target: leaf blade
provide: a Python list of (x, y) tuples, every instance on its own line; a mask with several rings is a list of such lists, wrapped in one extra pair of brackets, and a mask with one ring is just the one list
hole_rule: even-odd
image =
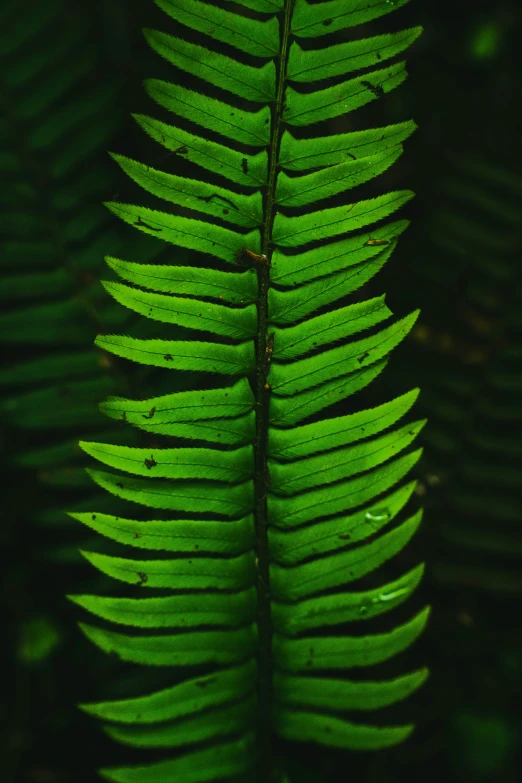
[(312, 4), (304, 0), (296, 0), (295, 8), (292, 21), (292, 31), (297, 37), (312, 38), (333, 33), (346, 28), (356, 26), (380, 17), (406, 4), (409, 0), (394, 0), (393, 4), (385, 0), (368, 0), (362, 9), (359, 4), (347, 4), (341, 0), (331, 0), (318, 4)]
[(207, 222), (179, 216), (134, 205), (110, 202), (105, 204), (112, 213), (125, 222), (136, 227), (141, 231), (167, 242), (189, 249), (211, 254), (231, 263), (235, 262), (237, 254), (245, 244), (256, 249), (259, 245), (259, 232), (255, 230), (243, 235), (229, 229)]
[(98, 347), (123, 358), (149, 365), (187, 371), (214, 372), (222, 374), (245, 375), (252, 370), (254, 365), (253, 346), (248, 342), (236, 346), (222, 345), (215, 343), (176, 341), (132, 338), (119, 335), (99, 335), (94, 342)]
[(266, 183), (267, 177), (267, 154), (266, 150), (261, 151), (254, 155), (237, 151), (208, 139), (203, 138), (171, 125), (141, 114), (136, 114), (132, 117), (148, 135), (167, 149), (205, 169), (221, 175), (240, 185), (257, 187)]
[(341, 116), (364, 106), (376, 99), (380, 98), (400, 85), (406, 79), (407, 75), (404, 62), (400, 62), (386, 68), (374, 71), (312, 93), (301, 93), (289, 87), (286, 92), (286, 108), (283, 119), (291, 126), (302, 127)]
[(195, 0), (156, 0), (157, 5), (175, 21), (237, 48), (241, 51), (259, 57), (273, 57), (279, 53), (279, 26), (277, 20), (273, 17), (265, 21), (248, 18), (215, 6)]
[(145, 80), (145, 88), (152, 99), (165, 108), (175, 114), (195, 123), (208, 130), (212, 130), (229, 139), (255, 147), (267, 147), (270, 140), (270, 114), (267, 106), (255, 112), (238, 110), (235, 106), (200, 94), (177, 85), (154, 79)]
[(106, 652), (118, 655), (123, 660), (140, 664), (158, 666), (192, 666), (196, 664), (211, 663), (224, 665), (237, 663), (254, 652), (256, 635), (255, 626), (245, 627), (238, 630), (186, 632), (168, 636), (140, 636), (138, 645), (135, 636), (110, 631), (80, 623), (80, 628), (89, 640)]
[(111, 156), (127, 175), (145, 190), (154, 195), (173, 204), (203, 213), (241, 227), (250, 228), (258, 227), (262, 222), (262, 205), (260, 192), (249, 195), (240, 194), (212, 184), (171, 174), (151, 167), (122, 155), (112, 153)]
[(154, 50), (172, 64), (222, 89), (226, 89), (239, 97), (263, 103), (267, 103), (275, 99), (275, 89), (276, 75), (274, 62), (270, 61), (260, 68), (254, 68), (215, 51), (151, 29), (145, 29), (144, 34), (147, 41)]
[(234, 483), (251, 477), (253, 470), (253, 456), (252, 447), (248, 446), (230, 451), (202, 448), (173, 448), (149, 449), (80, 441), (80, 448), (103, 464), (134, 475), (147, 476), (153, 475), (158, 478), (191, 480), (195, 479), (219, 481)]
[(209, 707), (216, 707), (231, 701), (238, 695), (243, 696), (253, 689), (255, 684), (256, 666), (255, 660), (251, 659), (247, 663), (214, 673), (190, 679), (171, 687), (140, 697), (114, 701), (84, 704), (79, 705), (82, 710), (98, 718), (129, 724), (145, 724), (165, 721), (196, 714)]
[(120, 304), (152, 320), (173, 324), (191, 329), (204, 331), (238, 340), (246, 340), (255, 336), (257, 332), (257, 316), (255, 306), (251, 305), (240, 309), (232, 309), (220, 304), (214, 304), (195, 299), (180, 298), (153, 292), (146, 292), (117, 282), (102, 281), (105, 290)]
[(410, 191), (398, 191), (358, 202), (342, 207), (335, 207), (297, 217), (288, 217), (278, 212), (274, 220), (273, 241), (280, 247), (295, 247), (315, 241), (327, 239), (345, 233), (363, 228), (388, 216), (406, 204), (415, 195)]
[(312, 50), (303, 50), (297, 42), (293, 43), (289, 53), (288, 72), (288, 77), (291, 81), (304, 82), (313, 82), (359, 70), (373, 66), (402, 52), (412, 44), (422, 32), (422, 28), (417, 27), (406, 30), (333, 45), (322, 49)]

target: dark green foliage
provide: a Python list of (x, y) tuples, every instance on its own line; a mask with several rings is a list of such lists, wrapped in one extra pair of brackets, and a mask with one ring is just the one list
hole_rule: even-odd
[(435, 214), (431, 236), (437, 250), (437, 264), (428, 264), (424, 273), (442, 287), (455, 280), (459, 288), (445, 290), (451, 304), (444, 327), (435, 308), (426, 307), (424, 320), (412, 333), (431, 370), (425, 370), (426, 382), (423, 403), (432, 423), (426, 439), (430, 447), (426, 483), (432, 486), (444, 521), (440, 528), (445, 545), (435, 565), (435, 576), (443, 582), (503, 592), (519, 592), (522, 586), (516, 563), (522, 551), (519, 539), (521, 450), (520, 445), (520, 353), (522, 285), (519, 264), (521, 232), (520, 200), (522, 193), (522, 179), (515, 173), (462, 154), (451, 161), (450, 172), (439, 185), (443, 202)]
[[(8, 3), (3, 10), (3, 29), (0, 46), (3, 76), (1, 91), (5, 114), (0, 127), (4, 151), (0, 163), (4, 178), (4, 229), (1, 247), (2, 267), (0, 338), (7, 355), (0, 374), (0, 417), (8, 425), (9, 462), (24, 470), (27, 482), (36, 474), (38, 482), (38, 523), (64, 526), (57, 547), (50, 532), (39, 555), (79, 562), (74, 544), (74, 529), (63, 510), (75, 502), (80, 505), (93, 491), (85, 481), (84, 457), (77, 444), (79, 435), (91, 432), (94, 437), (106, 437), (110, 431), (96, 406), (100, 395), (120, 393), (129, 387), (112, 358), (92, 348), (93, 332), (132, 327), (129, 314), (107, 299), (98, 278), (105, 252), (123, 253), (124, 240), (100, 202), (114, 184), (106, 166), (104, 149), (114, 137), (122, 119), (122, 84), (118, 74), (102, 80), (101, 75), (106, 69), (100, 31), (82, 11), (58, 0), (47, 3)], [(138, 255), (153, 257), (158, 251), (147, 241), (136, 248)], [(121, 430), (121, 442), (133, 442), (133, 436)], [(28, 508), (20, 507), (20, 513), (31, 516)]]
[[(0, 11), (0, 120), (2, 192), (0, 327), (3, 360), (0, 375), (0, 403), (2, 475), (2, 550), (5, 558), (3, 616), (7, 619), (3, 634), (12, 654), (11, 670), (6, 667), (2, 709), (6, 726), (7, 746), (3, 754), (2, 779), (26, 783), (40, 779), (69, 780), (74, 746), (86, 727), (73, 702), (89, 691), (89, 680), (103, 677), (110, 665), (93, 666), (87, 645), (70, 633), (72, 618), (64, 593), (86, 584), (86, 576), (93, 588), (101, 585), (98, 575), (93, 580), (77, 551), (78, 542), (95, 546), (64, 512), (95, 501), (110, 511), (110, 503), (86, 479), (79, 436), (106, 438), (110, 429), (97, 409), (98, 396), (128, 391), (112, 359), (92, 347), (93, 334), (101, 328), (122, 328), (130, 319), (117, 305), (108, 302), (96, 278), (108, 246), (115, 253), (123, 253), (124, 243), (99, 201), (113, 191), (113, 180), (106, 164), (104, 148), (114, 139), (122, 118), (121, 75), (104, 52), (103, 35), (108, 19), (99, 14), (86, 14), (80, 3), (22, 0), (2, 3)], [(132, 442), (134, 436), (122, 431), (121, 442)], [(82, 666), (82, 679), (68, 662)], [(114, 56), (121, 55), (120, 42), (114, 42)], [(74, 773), (78, 783), (86, 778)], [(81, 738), (89, 744), (89, 733)]]
[[(6, 111), (2, 132), (4, 153), (2, 167), (9, 197), (2, 254), (3, 273), (0, 324), (1, 341), (11, 352), (0, 376), (2, 417), (23, 432), (13, 461), (21, 467), (40, 470), (39, 479), (52, 486), (82, 487), (81, 453), (76, 444), (78, 433), (90, 428), (101, 433), (106, 429), (94, 403), (99, 394), (113, 393), (120, 387), (109, 359), (91, 349), (92, 329), (123, 324), (121, 310), (107, 305), (95, 275), (100, 263), (100, 247), (121, 248), (121, 243), (98, 202), (111, 184), (99, 153), (117, 129), (122, 112), (118, 107), (118, 80), (106, 80), (104, 85), (92, 85), (89, 76), (100, 56), (90, 40), (81, 16), (71, 15), (69, 32), (63, 34), (67, 8), (60, 2), (48, 2), (21, 15), (19, 4), (9, 4), (3, 13), (2, 52), (2, 101)], [(23, 361), (19, 359), (21, 347), (25, 349)]]

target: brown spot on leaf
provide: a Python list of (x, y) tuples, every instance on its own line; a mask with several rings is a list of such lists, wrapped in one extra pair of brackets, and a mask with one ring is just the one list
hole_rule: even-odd
[(196, 686), (200, 688), (204, 688), (211, 684), (212, 684), (217, 681), (217, 677), (216, 676), (213, 676), (209, 677), (205, 678), (207, 679), (195, 681)]
[(385, 245), (389, 244), (389, 240), (377, 239), (372, 238), (371, 236), (365, 244), (369, 246), (378, 246)]
[(384, 96), (385, 94), (383, 87), (380, 85), (375, 85), (367, 80), (361, 80), (361, 84), (372, 92), (376, 97), (380, 98)]
[(138, 217), (137, 222), (136, 220), (134, 224), (138, 226), (144, 227), (155, 232), (161, 232), (162, 230), (161, 228), (157, 228), (152, 226), (141, 219), (141, 217)]

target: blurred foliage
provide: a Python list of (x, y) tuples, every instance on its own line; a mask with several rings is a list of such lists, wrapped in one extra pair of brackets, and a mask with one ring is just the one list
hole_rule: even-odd
[(51, 618), (44, 615), (40, 615), (29, 619), (22, 624), (20, 629), (21, 633), (18, 648), (18, 658), (23, 664), (36, 665), (45, 661), (53, 652), (60, 643), (62, 638), (61, 634)]

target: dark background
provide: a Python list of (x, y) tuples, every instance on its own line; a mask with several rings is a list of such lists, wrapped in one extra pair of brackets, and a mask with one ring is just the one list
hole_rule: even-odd
[[(295, 745), (288, 756), (297, 781), (354, 779), (386, 783), (410, 779), (514, 783), (520, 758), (522, 677), (520, 491), (520, 413), (517, 402), (522, 385), (520, 294), (522, 175), (520, 145), (522, 126), (520, 37), (522, 11), (516, 2), (414, 2), (368, 27), (369, 34), (422, 24), (425, 32), (408, 53), (409, 80), (390, 95), (334, 125), (337, 132), (415, 119), (419, 127), (399, 162), (377, 182), (377, 192), (411, 187), (418, 197), (405, 208), (412, 225), (370, 292), (388, 291), (387, 303), (398, 316), (421, 306), (421, 320), (364, 403), (365, 407), (419, 385), (423, 389), (417, 415), (431, 418), (422, 439), (426, 452), (417, 474), (426, 514), (421, 531), (399, 558), (399, 571), (426, 559), (427, 575), (413, 603), (433, 605), (431, 623), (421, 640), (397, 659), (397, 674), (427, 664), (432, 673), (428, 684), (405, 704), (387, 710), (383, 719), (415, 721), (418, 730), (404, 746), (372, 754), (341, 754)], [(140, 30), (144, 25), (173, 32), (173, 25), (150, 3), (122, 0), (92, 3), (64, 1), (38, 36), (13, 48), (14, 32), (40, 12), (41, 3), (10, 4), (0, 13), (2, 52), (3, 150), (23, 149), (23, 180), (6, 163), (2, 205), (6, 215), (6, 243), (23, 241), (43, 218), (68, 227), (71, 214), (85, 214), (85, 227), (71, 229), (61, 250), (77, 291), (87, 291), (89, 317), (72, 313), (77, 335), (73, 338), (68, 314), (54, 324), (54, 339), (36, 336), (47, 314), (30, 310), (63, 295), (34, 290), (15, 300), (6, 295), (2, 311), (14, 320), (2, 322), (6, 369), (43, 354), (64, 355), (64, 345), (89, 350), (96, 332), (122, 319), (96, 291), (104, 251), (93, 253), (93, 266), (74, 266), (77, 253), (111, 233), (115, 245), (127, 248), (124, 257), (142, 261), (165, 252), (153, 244), (135, 247), (126, 230), (97, 210), (101, 200), (133, 197), (135, 192), (105, 153), (114, 150), (161, 167), (169, 158), (144, 138), (128, 115), (130, 111), (155, 113), (140, 84), (145, 75), (169, 79), (170, 69), (146, 48)], [(86, 534), (72, 526), (42, 522), (84, 501), (92, 490), (81, 477), (81, 457), (74, 452), (69, 473), (44, 471), (36, 458), (25, 468), (16, 456), (85, 435), (73, 422), (57, 435), (51, 416), (37, 429), (18, 424), (7, 402), (2, 408), (4, 594), (2, 604), (6, 658), (2, 711), (6, 727), (2, 779), (9, 783), (82, 783), (96, 779), (95, 767), (128, 759), (127, 751), (107, 741), (97, 723), (75, 709), (74, 703), (129, 694), (141, 676), (132, 666), (115, 662), (87, 643), (74, 626), (80, 612), (63, 598), (65, 593), (105, 589), (74, 551)], [(77, 35), (77, 42), (49, 65), (59, 85), (84, 50), (90, 59), (66, 90), (46, 97), (41, 75), (12, 80), (36, 48)], [(110, 82), (114, 97), (76, 122), (61, 138), (35, 150), (23, 140), (62, 109), (93, 97)], [(106, 369), (115, 390), (161, 393), (154, 377), (114, 365)], [(90, 170), (100, 172), (96, 185), (54, 215), (53, 198), (60, 186), (81, 189), (82, 177)], [(77, 163), (66, 170), (51, 166), (83, 132), (90, 141), (81, 147)], [(14, 203), (5, 195), (35, 174), (35, 200)], [(4, 403), (27, 391), (23, 380), (0, 389)], [(52, 410), (66, 409), (70, 399), (65, 391)], [(107, 391), (89, 392), (92, 407)], [(17, 314), (31, 325), (18, 333)], [(5, 275), (18, 271), (15, 255)], [(126, 332), (143, 328), (125, 321)], [(42, 98), (41, 109), (24, 111)], [(108, 424), (92, 421), (95, 432)]]

